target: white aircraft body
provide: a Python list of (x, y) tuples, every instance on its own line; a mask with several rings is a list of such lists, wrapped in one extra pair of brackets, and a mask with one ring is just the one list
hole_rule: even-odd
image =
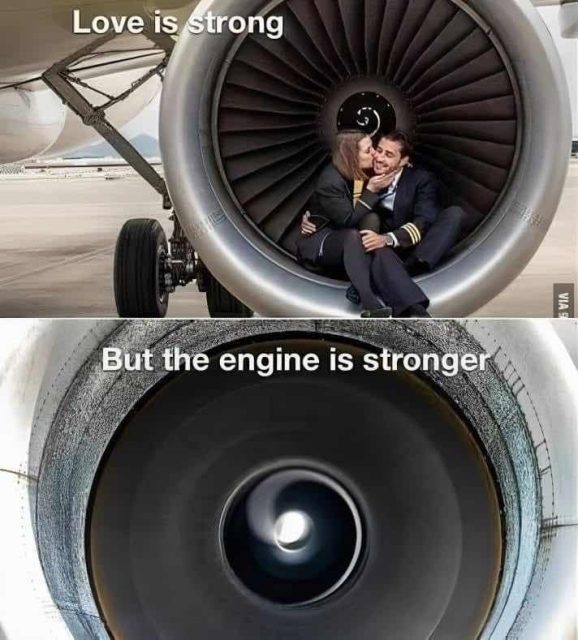
[[(83, 27), (90, 25), (94, 16), (140, 16), (151, 20), (157, 10), (177, 16), (181, 25), (198, 3), (183, 0), (4, 0), (0, 5), (0, 164), (16, 162), (35, 157), (56, 157), (98, 141), (100, 136), (65, 107), (61, 99), (50, 90), (40, 77), (48, 68), (92, 42), (96, 36), (75, 34), (73, 30), (74, 9), (79, 10)], [(146, 37), (125, 33), (75, 67), (75, 75), (99, 91), (115, 95), (125, 90), (148, 68), (158, 64), (164, 55)], [(561, 3), (550, 0), (533, 0), (536, 6), (543, 7), (550, 28), (559, 32), (554, 34), (559, 48), (565, 47), (562, 53), (573, 99), (574, 133), (578, 138), (578, 45), (574, 42), (565, 44), (562, 38), (578, 37), (578, 3)], [(108, 115), (114, 126), (120, 127), (132, 120), (149, 105), (160, 90), (161, 83), (157, 76), (111, 108)], [(105, 96), (80, 86), (80, 90), (96, 107), (106, 102)]]
[[(61, 99), (50, 90), (40, 76), (53, 65), (80, 50), (99, 36), (75, 34), (73, 30), (73, 12), (79, 10), (84, 28), (90, 24), (94, 16), (136, 16), (151, 19), (157, 9), (181, 17), (190, 14), (195, 5), (181, 0), (157, 0), (153, 2), (116, 0), (4, 0), (0, 5), (0, 164), (22, 161), (34, 157), (49, 156), (54, 157), (98, 141), (100, 136), (66, 108)], [(150, 68), (155, 66), (163, 59), (164, 53), (142, 35), (123, 34), (74, 66), (75, 76), (95, 89), (108, 95), (116, 95), (124, 91)], [(156, 96), (161, 86), (160, 77), (154, 77), (109, 110), (107, 117), (118, 128), (135, 118)], [(104, 95), (80, 85), (79, 90), (97, 108), (108, 100)]]

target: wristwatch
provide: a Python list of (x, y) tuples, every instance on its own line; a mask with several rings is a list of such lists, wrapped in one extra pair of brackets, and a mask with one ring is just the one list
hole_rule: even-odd
[(384, 236), (386, 243), (385, 247), (394, 247), (395, 245), (395, 243), (392, 237), (388, 234), (384, 235)]

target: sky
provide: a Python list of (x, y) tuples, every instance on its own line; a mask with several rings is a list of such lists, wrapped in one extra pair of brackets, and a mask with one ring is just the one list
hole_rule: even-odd
[(134, 120), (123, 128), (123, 133), (127, 134), (129, 139), (135, 137), (140, 134), (146, 134), (158, 140), (158, 128), (160, 104), (160, 95)]

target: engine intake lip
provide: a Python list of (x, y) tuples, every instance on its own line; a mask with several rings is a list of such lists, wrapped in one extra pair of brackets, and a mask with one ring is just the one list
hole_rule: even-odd
[[(228, 349), (253, 341), (311, 337), (349, 342), (365, 349), (387, 349), (408, 353), (493, 353), (493, 359), (484, 375), (464, 374), (447, 378), (427, 373), (424, 379), (453, 401), (457, 411), (471, 424), (490, 459), (504, 503), (504, 560), (500, 587), (481, 639), (502, 639), (513, 633), (541, 639), (552, 626), (551, 601), (562, 585), (571, 593), (567, 563), (572, 547), (572, 529), (564, 523), (575, 508), (574, 484), (567, 481), (568, 457), (576, 445), (576, 433), (569, 421), (576, 411), (572, 386), (575, 369), (547, 323), (516, 322), (499, 324), (442, 322), (434, 323), (291, 321), (124, 323), (112, 326), (94, 351), (94, 335), (91, 331), (67, 361), (57, 386), (48, 380), (34, 421), (37, 437), (42, 436), (42, 460), (32, 495), (36, 538), (44, 575), (53, 599), (74, 636), (104, 638), (108, 635), (97, 605), (87, 563), (87, 531), (91, 489), (106, 450), (124, 420), (140, 406), (141, 401), (169, 379), (165, 372), (127, 372), (114, 375), (102, 373), (101, 349), (108, 346), (140, 351), (149, 346), (159, 358), (165, 348), (179, 346), (182, 351), (209, 353), (226, 345)], [(573, 608), (568, 600), (562, 601), (555, 623), (568, 624)], [(94, 330), (102, 333), (102, 323)]]
[[(206, 265), (221, 283), (252, 309), (265, 316), (306, 317), (351, 316), (358, 310), (344, 299), (344, 285), (305, 271), (240, 213), (240, 206), (223, 177), (218, 153), (216, 123), (223, 70), (234, 61), (239, 38), (227, 35), (205, 38), (184, 34), (169, 65), (163, 97), (161, 125), (161, 142), (171, 196), (186, 231)], [(518, 96), (519, 126), (517, 161), (493, 212), (440, 270), (419, 280), (433, 304), (434, 315), (457, 317), (470, 314), (498, 294), (522, 270), (543, 240), (558, 206), (568, 166), (571, 131), (570, 103), (561, 63), (546, 28), (534, 8), (524, 2), (496, 5), (488, 0), (477, 3), (451, 0), (458, 10), (473, 18), (503, 52), (503, 59)], [(229, 0), (216, 0), (210, 4), (211, 10), (225, 14), (239, 8)], [(251, 0), (245, 8), (248, 14), (264, 11), (262, 1)], [(549, 92), (537, 90), (546, 83), (557, 90)], [(198, 122), (191, 118), (191, 113), (198, 114)], [(199, 12), (209, 9), (209, 5), (202, 5)]]

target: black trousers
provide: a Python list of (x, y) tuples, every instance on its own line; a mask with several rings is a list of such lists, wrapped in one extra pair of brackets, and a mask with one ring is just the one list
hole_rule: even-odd
[(409, 273), (403, 259), (391, 248), (384, 248), (374, 252), (371, 268), (371, 275), (374, 288), (393, 310), (393, 317), (403, 316), (412, 306), (421, 305), (427, 309), (430, 303), (428, 298)]
[(418, 260), (427, 266), (427, 270), (434, 270), (442, 260), (457, 243), (466, 225), (467, 214), (461, 207), (453, 206), (442, 211), (437, 220), (428, 232), (423, 240), (417, 248), (411, 252), (406, 260), (406, 264)]
[[(440, 213), (437, 220), (426, 235), (418, 247), (407, 250), (385, 248), (374, 252), (371, 270), (373, 289), (392, 307), (394, 317), (400, 317), (413, 306), (420, 305), (427, 308), (431, 302), (410, 274), (417, 265), (423, 271), (433, 270), (450, 250), (455, 246), (460, 236), (466, 220), (466, 213), (459, 207), (450, 207)], [(374, 230), (375, 221), (369, 214), (362, 224), (362, 228)]]
[(342, 273), (343, 268), (351, 282), (356, 288), (361, 299), (362, 305), (365, 310), (375, 310), (384, 306), (378, 298), (372, 285), (372, 268), (373, 256), (365, 251), (359, 231), (355, 229), (333, 231), (324, 241), (322, 254), (318, 260), (317, 264), (329, 271)]

